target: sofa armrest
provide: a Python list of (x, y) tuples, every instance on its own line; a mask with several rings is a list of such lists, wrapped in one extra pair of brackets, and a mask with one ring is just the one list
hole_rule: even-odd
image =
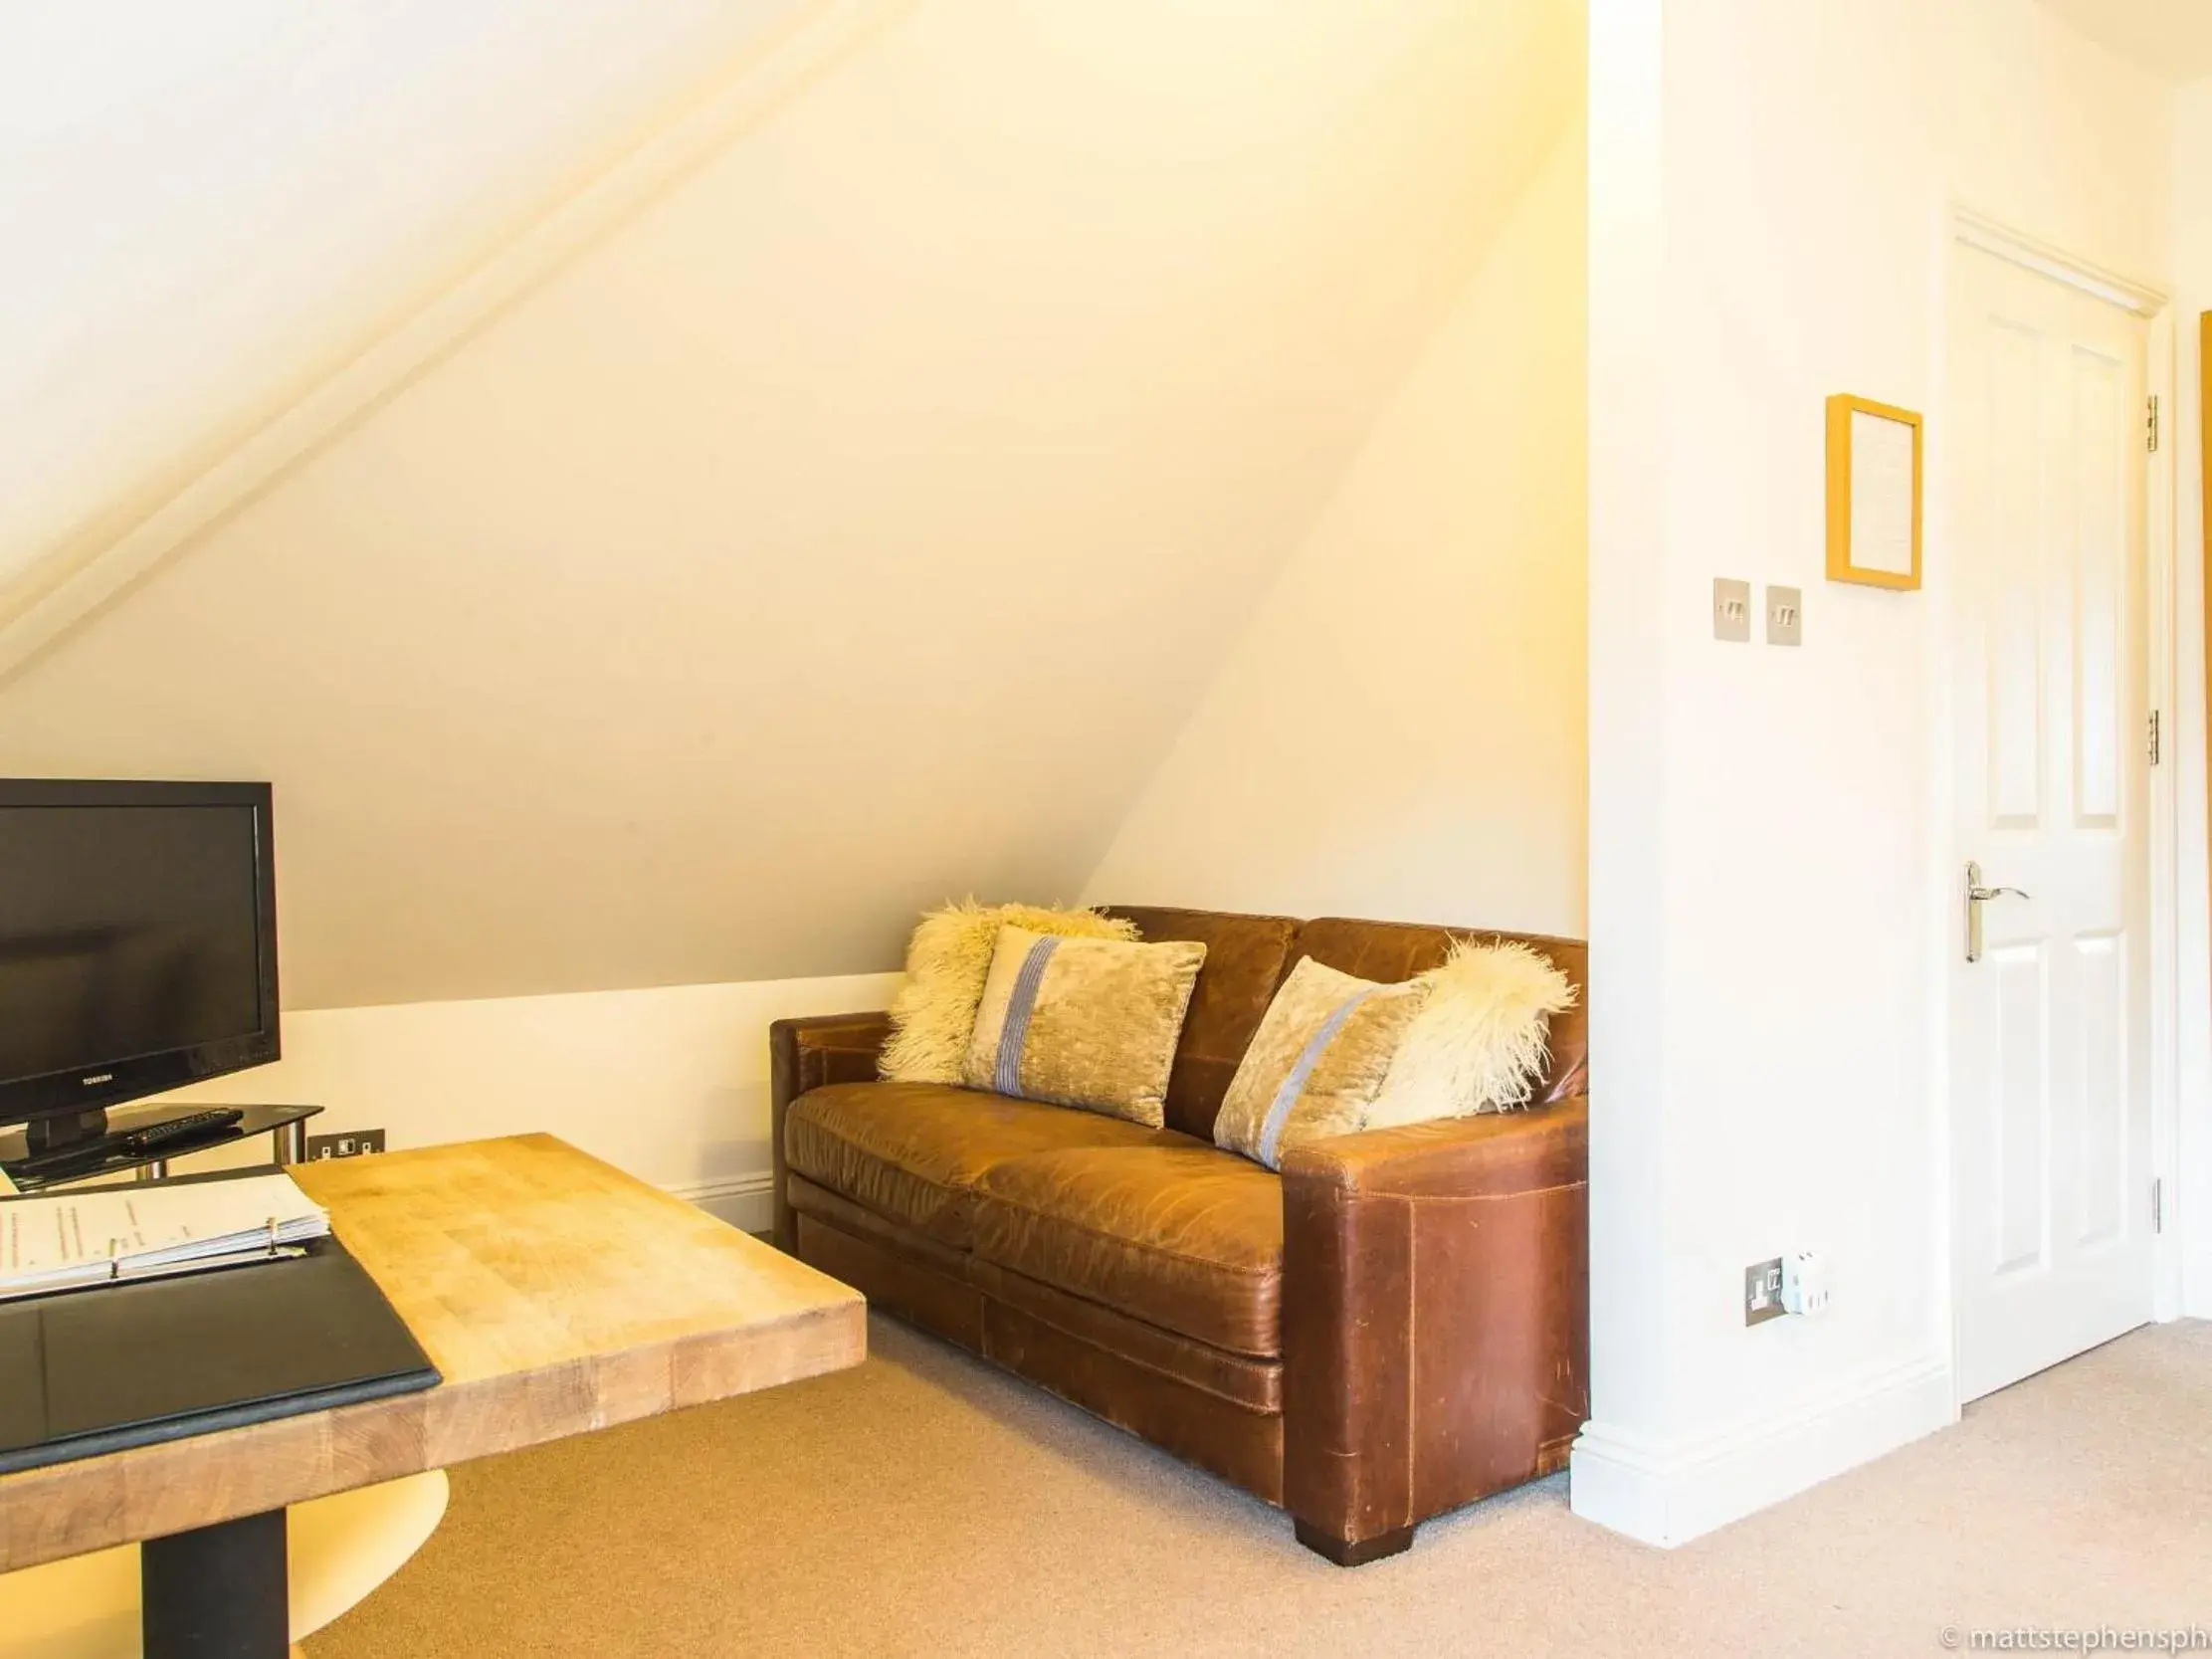
[(771, 1129), (775, 1243), (787, 1252), (794, 1247), (793, 1215), (788, 1201), (784, 1136), (787, 1109), (795, 1099), (813, 1089), (836, 1083), (870, 1081), (877, 1077), (880, 1052), (891, 1031), (890, 1016), (884, 1011), (784, 1019), (772, 1022), (769, 1029), (771, 1072)]
[(1557, 1468), (1587, 1412), (1587, 1098), (1579, 1098), (1526, 1112), (1495, 1114), (1327, 1139), (1297, 1147), (1284, 1159), (1285, 1251), (1284, 1310), (1285, 1501), (1309, 1544), (1350, 1560), (1427, 1517)]

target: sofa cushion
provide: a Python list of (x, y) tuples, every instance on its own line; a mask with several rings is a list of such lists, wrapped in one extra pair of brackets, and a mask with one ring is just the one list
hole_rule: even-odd
[(923, 914), (908, 942), (904, 977), (889, 1010), (892, 1030), (880, 1053), (880, 1077), (896, 1081), (960, 1085), (978, 1006), (1002, 928), (1015, 925), (1037, 933), (1074, 937), (1136, 938), (1135, 925), (1088, 910), (1063, 910), (1016, 904), (984, 906), (969, 898)]
[(1366, 1109), (1380, 1089), (1402, 1039), (1428, 998), (1426, 980), (1387, 984), (1354, 978), (1308, 958), (1301, 960), (1276, 996), (1235, 1077), (1216, 1123), (1216, 1144), (1279, 1170), (1284, 1153), (1305, 1141), (1358, 1132)]
[(1548, 956), (1525, 943), (1454, 940), (1444, 964), (1412, 982), (1429, 985), (1428, 997), (1392, 1057), (1385, 1083), (1364, 1112), (1364, 1127), (1378, 1129), (1525, 1106), (1548, 1065), (1547, 1032), (1551, 1020), (1576, 1002), (1576, 990)]
[(1207, 949), (1180, 1036), (1165, 1102), (1165, 1126), (1210, 1142), (1214, 1122), (1235, 1071), (1289, 966), (1301, 925), (1286, 918), (1150, 907), (1112, 907), (1106, 914), (1133, 922), (1144, 940), (1195, 940)]
[(1587, 1093), (1588, 1016), (1587, 1001), (1588, 946), (1584, 941), (1543, 935), (1333, 918), (1306, 922), (1299, 932), (1295, 952), (1358, 977), (1383, 981), (1405, 980), (1442, 964), (1455, 937), (1481, 942), (1519, 942), (1543, 953), (1565, 976), (1578, 993), (1575, 1004), (1552, 1018), (1548, 1033), (1549, 1065), (1546, 1074), (1535, 1084), (1529, 1105), (1545, 1105)]
[(1164, 1099), (1179, 1036), (1206, 947), (1197, 941), (1145, 941), (1053, 936), (1010, 926), (1002, 928), (977, 1010), (962, 1081), (972, 1088), (1106, 1114), (1155, 1128), (1163, 1125)]
[(977, 1258), (1173, 1333), (1236, 1353), (1271, 1359), (1279, 1355), (1284, 1230), (1280, 1179), (1249, 1160), (1165, 1131), (1159, 1143), (1139, 1146), (1075, 1146), (996, 1162), (976, 1183), (971, 1246)]
[(785, 1156), (790, 1169), (857, 1204), (958, 1250), (969, 1244), (969, 1196), (981, 1174), (1005, 1159), (1057, 1148), (1148, 1145), (1167, 1133), (1104, 1116), (935, 1084), (877, 1082), (836, 1085), (815, 1090), (793, 1102), (784, 1121)]

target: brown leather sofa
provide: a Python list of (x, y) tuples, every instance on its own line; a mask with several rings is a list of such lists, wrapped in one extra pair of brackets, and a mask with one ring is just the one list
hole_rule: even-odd
[(1559, 1468), (1586, 1413), (1586, 1013), (1579, 1007), (1553, 1022), (1550, 1069), (1529, 1110), (1334, 1138), (1295, 1148), (1279, 1175), (1211, 1144), (1211, 1124), (1275, 988), (1302, 955), (1365, 978), (1396, 982), (1437, 964), (1454, 934), (1525, 939), (1583, 986), (1587, 949), (1580, 941), (1334, 919), (1312, 921), (1158, 909), (1121, 909), (1148, 939), (1202, 939), (1208, 947), (1168, 1089), (1165, 1130), (969, 1090), (876, 1081), (883, 1014), (782, 1021), (772, 1028), (776, 1234), (782, 1247), (863, 1291), (874, 1305), (948, 1339), (1291, 1512), (1302, 1543), (1346, 1566), (1405, 1550), (1421, 1520)]

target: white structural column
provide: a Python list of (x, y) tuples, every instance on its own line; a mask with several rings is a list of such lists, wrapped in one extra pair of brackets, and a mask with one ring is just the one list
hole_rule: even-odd
[(1664, 423), (1663, 0), (1592, 0), (1589, 39), (1589, 401), (1590, 911), (1593, 1091), (1591, 1164), (1592, 1423), (1573, 1454), (1572, 1489), (1577, 1512), (1636, 1537), (1659, 1543), (1668, 1529), (1646, 1483), (1636, 1478), (1637, 1449), (1658, 1444), (1668, 1428), (1665, 1234), (1664, 1037), (1667, 999), (1664, 856), (1666, 630), (1661, 584), (1666, 485)]
[[(1943, 909), (1937, 759), (1947, 717), (1938, 647), (1946, 566), (1934, 556), (1925, 591), (1903, 594), (1824, 581), (1824, 400), (1847, 391), (1924, 411), (1938, 434), (1943, 305), (1954, 198), (2080, 207), (2087, 241), (2119, 221), (2055, 169), (2001, 150), (1955, 118), (1943, 75), (1962, 77), (1991, 107), (2028, 113), (2062, 102), (2119, 157), (2158, 136), (2102, 61), (2025, 9), (1968, 0), (1941, 13), (1894, 2), (1773, 8), (1750, 0), (1593, 0), (1591, 19), (1590, 558), (1593, 1414), (1572, 1459), (1576, 1513), (1652, 1544), (1680, 1544), (1951, 1421), (1940, 1059)], [(1835, 1300), (1823, 1318), (1744, 1326), (1741, 1282), (1747, 1265), (1802, 1249), (1828, 1260)], [(1752, 641), (1716, 642), (1709, 607), (1716, 576), (1752, 583)], [(1760, 611), (1772, 584), (1803, 591), (1804, 644), (1768, 646)], [(2006, 69), (2024, 32), (2050, 61), (2047, 77)]]

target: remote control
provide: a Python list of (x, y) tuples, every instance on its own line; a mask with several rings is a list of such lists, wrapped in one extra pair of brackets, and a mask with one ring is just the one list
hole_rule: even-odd
[(19, 1161), (12, 1167), (21, 1174), (37, 1174), (64, 1167), (102, 1163), (118, 1155), (150, 1153), (182, 1141), (203, 1139), (212, 1132), (230, 1128), (244, 1120), (242, 1109), (218, 1107), (104, 1138), (85, 1144), (64, 1147)]

